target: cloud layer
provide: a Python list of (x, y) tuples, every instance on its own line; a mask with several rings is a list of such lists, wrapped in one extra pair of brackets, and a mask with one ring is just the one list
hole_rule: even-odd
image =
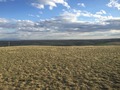
[[(48, 6), (50, 10), (51, 10), (59, 4), (60, 4), (69, 9), (66, 9), (59, 15), (50, 19), (38, 20), (39, 21), (23, 20), (10, 19), (0, 18), (0, 39), (88, 39), (107, 38), (115, 38), (120, 37), (120, 17), (114, 17), (111, 15), (109, 13), (109, 16), (105, 10), (103, 10), (103, 9), (93, 13), (85, 10), (72, 9), (66, 1), (67, 0), (34, 0), (34, 2), (30, 4), (33, 4), (31, 5), (39, 9), (43, 9), (47, 6)], [(109, 7), (114, 7), (120, 10), (120, 5), (117, 0), (110, 0), (110, 2), (106, 5)], [(36, 15), (30, 14), (27, 16), (40, 18), (40, 15), (34, 14)], [(84, 3), (79, 3), (76, 5), (87, 8), (86, 7)], [(0, 2), (6, 2), (6, 0), (0, 0)], [(41, 14), (43, 14), (42, 11)]]
[(14, 37), (18, 39), (79, 39), (83, 38), (81, 39), (105, 38), (109, 38), (118, 37), (120, 34), (120, 18), (115, 18), (109, 19), (102, 21), (96, 22), (78, 21), (77, 16), (78, 18), (77, 14), (76, 16), (68, 14), (68, 17), (66, 13), (64, 13), (59, 16), (51, 19), (38, 21), (34, 22), (29, 20), (7, 20), (3, 18), (0, 18), (0, 38), (14, 38)]

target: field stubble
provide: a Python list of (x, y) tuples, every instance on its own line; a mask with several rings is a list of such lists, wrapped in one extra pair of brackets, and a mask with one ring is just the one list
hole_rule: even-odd
[(27, 46), (23, 47), (1, 47), (0, 50), (0, 90), (52, 90), (120, 90), (120, 46), (83, 46), (79, 47), (77, 46), (65, 47), (59, 46), (61, 47), (54, 46), (56, 47), (50, 46)]

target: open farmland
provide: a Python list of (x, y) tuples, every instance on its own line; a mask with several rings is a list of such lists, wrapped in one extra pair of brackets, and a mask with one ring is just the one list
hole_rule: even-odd
[(0, 90), (120, 90), (120, 46), (80, 46), (82, 47), (76, 46), (59, 46), (61, 47), (53, 46), (24, 46), (22, 47), (0, 47)]

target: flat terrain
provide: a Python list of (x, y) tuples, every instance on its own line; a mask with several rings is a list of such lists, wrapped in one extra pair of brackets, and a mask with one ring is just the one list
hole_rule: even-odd
[(32, 45), (45, 46), (87, 46), (91, 45), (98, 46), (103, 46), (108, 45), (106, 46), (111, 45), (120, 45), (120, 38), (116, 39), (118, 38), (114, 39), (95, 39), (91, 40), (93, 39), (89, 40), (23, 40), (13, 41), (15, 40), (11, 41), (10, 40), (6, 41), (7, 40), (0, 41), (0, 47), (7, 46), (24, 46), (30, 45), (34, 46)]
[(23, 47), (0, 47), (0, 90), (120, 90), (120, 46), (65, 46), (59, 46), (61, 47), (55, 46), (25, 46)]

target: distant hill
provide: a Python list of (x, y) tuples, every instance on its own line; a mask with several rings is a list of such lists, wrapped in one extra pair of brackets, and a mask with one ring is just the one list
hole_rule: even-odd
[(79, 46), (94, 45), (120, 45), (120, 39), (98, 39), (94, 40), (17, 40), (19, 41), (15, 40), (10, 40), (0, 41), (0, 46), (19, 46), (34, 45), (49, 46)]

